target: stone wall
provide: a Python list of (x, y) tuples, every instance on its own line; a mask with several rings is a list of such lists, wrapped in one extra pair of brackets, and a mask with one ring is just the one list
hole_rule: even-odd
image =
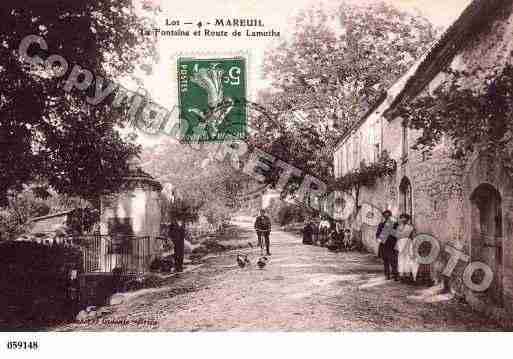
[(160, 232), (160, 225), (161, 213), (160, 208), (159, 193), (149, 188), (142, 187), (123, 191), (119, 193), (103, 198), (102, 202), (101, 221), (100, 228), (101, 234), (108, 234), (108, 220), (113, 217), (122, 218), (131, 218), (133, 234), (137, 236), (158, 236)]
[[(417, 232), (431, 235), (441, 243), (442, 253), (439, 258), (430, 268), (431, 278), (436, 282), (444, 280), (459, 294), (463, 295), (465, 291), (460, 281), (465, 265), (460, 263), (450, 278), (444, 278), (441, 273), (449, 258), (443, 249), (447, 245), (459, 249), (470, 256), (472, 261), (481, 260), (488, 264), (495, 273), (496, 277), (501, 279), (506, 307), (510, 306), (508, 298), (513, 298), (513, 254), (511, 237), (513, 233), (512, 201), (507, 199), (513, 198), (513, 185), (498, 162), (486, 162), (493, 167), (487, 171), (484, 159), (474, 158), (465, 163), (453, 160), (450, 156), (450, 145), (446, 139), (434, 149), (429, 156), (420, 152), (409, 149), (406, 157), (402, 152), (402, 138), (401, 119), (396, 119), (383, 127), (384, 147), (398, 163), (396, 175), (380, 178), (373, 187), (361, 187), (359, 195), (359, 205), (366, 203), (381, 210), (390, 209), (396, 217), (402, 212), (401, 201), (400, 184), (403, 178), (409, 178), (412, 190), (412, 220)], [(497, 260), (492, 253), (477, 257), (472, 254), (471, 234), (472, 218), (470, 196), (481, 183), (487, 183), (498, 189), (503, 200), (503, 258), (499, 261), (504, 264), (501, 274), (497, 273), (496, 264)], [(370, 252), (377, 253), (377, 243), (375, 239), (376, 226), (370, 226), (364, 223), (360, 215), (352, 219), (354, 229), (361, 230), (363, 243)], [(411, 130), (408, 134), (408, 143), (413, 144), (419, 133)], [(487, 247), (487, 254), (493, 250)]]
[[(429, 233), (444, 242), (449, 242), (456, 246), (460, 245), (463, 240), (463, 233), (462, 228), (463, 222), (463, 203), (461, 187), (461, 166), (453, 162), (442, 148), (437, 148), (433, 153), (431, 158), (427, 158), (421, 153), (410, 151), (407, 158), (396, 158), (398, 167), (395, 175), (382, 178), (372, 187), (364, 187), (360, 189), (359, 204), (367, 203), (381, 210), (390, 209), (395, 217), (402, 212), (400, 188), (401, 181), (406, 178), (410, 181), (412, 192), (412, 221), (419, 233)], [(369, 239), (374, 235), (375, 228), (367, 228)], [(371, 247), (375, 248), (375, 242)]]
[[(415, 222), (418, 230), (432, 234), (444, 244), (459, 248), (471, 257), (471, 261), (481, 260), (488, 264), (494, 272), (494, 282), (484, 296), (495, 297), (493, 292), (498, 286), (503, 294), (503, 299), (495, 298), (495, 303), (511, 309), (513, 270), (511, 266), (513, 255), (511, 244), (512, 237), (511, 223), (512, 217), (507, 200), (511, 195), (513, 187), (510, 178), (505, 173), (498, 160), (491, 158), (487, 159), (482, 155), (476, 155), (466, 163), (457, 163), (450, 159), (450, 141), (445, 141), (434, 151), (432, 159), (424, 162), (418, 160), (420, 154), (410, 151), (409, 162), (404, 170), (413, 178), (415, 205)], [(496, 21), (491, 21), (470, 39), (451, 63), (452, 69), (463, 70), (478, 75), (480, 81), (512, 60), (513, 39), (511, 37), (513, 30), (513, 6), (510, 2), (503, 7)], [(497, 245), (487, 240), (484, 226), (480, 226), (479, 211), (473, 212), (472, 196), (481, 184), (489, 184), (498, 191), (502, 202), (502, 253), (497, 253)], [(461, 291), (460, 273), (455, 273), (451, 279), (451, 285)], [(426, 91), (435, 89), (443, 76), (439, 75), (427, 86)], [(475, 86), (471, 76), (466, 86)], [(427, 217), (420, 220), (419, 215)], [(502, 263), (498, 268), (497, 263)]]
[[(494, 271), (494, 281), (489, 290), (479, 295), (472, 293), (472, 300), (478, 297), (490, 299), (497, 305), (503, 305), (506, 310), (513, 309), (513, 193), (513, 182), (498, 160), (478, 155), (464, 163), (451, 159), (451, 143), (446, 138), (429, 154), (410, 149), (420, 135), (418, 131), (408, 130), (405, 138), (401, 117), (387, 121), (381, 115), (385, 104), (368, 117), (338, 148), (334, 157), (336, 172), (338, 178), (356, 167), (358, 162), (353, 155), (358, 154), (358, 159), (371, 157), (370, 151), (374, 150), (373, 139), (377, 135), (372, 123), (380, 123), (380, 149), (388, 152), (398, 165), (395, 175), (379, 179), (374, 186), (361, 188), (359, 195), (359, 204), (367, 203), (381, 210), (390, 209), (396, 217), (403, 210), (400, 184), (406, 177), (411, 185), (413, 223), (418, 233), (430, 234), (441, 243), (442, 252), (437, 261), (430, 267), (431, 277), (436, 281), (444, 280), (457, 294), (468, 296), (468, 289), (462, 284), (462, 275), (467, 263), (460, 262), (450, 278), (441, 277), (441, 272), (450, 257), (444, 251), (444, 245), (459, 249), (470, 256), (471, 261), (483, 261)], [(479, 75), (479, 81), (511, 60), (513, 45), (513, 3), (507, 2), (496, 19), (490, 20), (486, 26), (480, 29), (472, 29), (474, 33), (452, 61), (451, 68)], [(484, 207), (491, 207), (490, 203), (482, 204), (483, 208), (478, 208), (474, 195), (484, 187), (495, 191), (501, 212), (501, 223), (494, 225), (493, 210), (490, 217)], [(377, 243), (375, 239), (376, 226), (366, 225), (362, 219), (364, 214), (351, 218), (353, 228), (361, 230), (363, 243), (371, 251), (377, 254)], [(436, 89), (445, 78), (442, 72), (430, 81), (420, 96)], [(343, 165), (348, 150), (353, 157), (349, 167)], [(357, 137), (364, 142), (357, 152), (353, 147)], [(413, 81), (425, 81), (420, 73)], [(485, 195), (484, 201), (492, 202), (492, 198)], [(475, 86), (469, 77), (467, 86)], [(488, 224), (485, 219), (488, 215)]]

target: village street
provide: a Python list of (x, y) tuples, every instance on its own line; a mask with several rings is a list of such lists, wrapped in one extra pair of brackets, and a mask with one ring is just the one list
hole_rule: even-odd
[[(433, 295), (425, 288), (384, 280), (381, 263), (372, 254), (352, 253), (332, 253), (324, 248), (302, 245), (300, 237), (277, 230), (272, 233), (272, 256), (267, 266), (261, 271), (254, 265), (260, 251), (253, 249), (241, 250), (249, 254), (253, 262), (250, 268), (238, 268), (235, 258), (236, 251), (226, 252), (218, 256), (208, 258), (202, 266), (169, 280), (164, 287), (131, 293), (131, 297), (120, 305), (108, 307), (113, 312), (102, 318), (103, 322), (79, 323), (53, 329), (67, 331), (98, 330), (119, 331), (123, 330), (202, 331), (259, 331), (266, 330), (295, 331), (340, 331), (413, 330), (422, 331), (501, 330), (499, 326), (476, 313), (466, 304), (446, 294)], [(242, 240), (256, 242), (251, 229), (252, 223), (248, 217), (245, 222), (235, 222), (247, 234)]]

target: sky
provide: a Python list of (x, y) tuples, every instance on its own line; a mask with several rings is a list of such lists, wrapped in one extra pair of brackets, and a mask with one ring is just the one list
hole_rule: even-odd
[(388, 2), (406, 10), (417, 9), (425, 16), (437, 26), (446, 27), (451, 24), (462, 11), (471, 1), (467, 0), (392, 0), (388, 1)]
[[(328, 10), (337, 8), (342, 0), (219, 0), (210, 2), (195, 0), (178, 1), (174, 0), (133, 0), (137, 1), (148, 1), (160, 6), (162, 11), (155, 20), (161, 29), (177, 29), (165, 26), (166, 19), (184, 22), (212, 22), (216, 18), (259, 18), (265, 23), (264, 29), (275, 29), (285, 36), (280, 38), (230, 38), (160, 37), (158, 46), (160, 58), (159, 64), (153, 65), (153, 73), (149, 76), (143, 76), (144, 83), (152, 99), (170, 110), (177, 104), (177, 82), (176, 59), (181, 56), (220, 57), (242, 55), (248, 58), (248, 100), (255, 100), (256, 92), (270, 85), (269, 81), (263, 77), (261, 69), (266, 48), (274, 46), (287, 37), (293, 27), (295, 17), (300, 11), (312, 7), (322, 7)], [(386, 2), (406, 11), (419, 12), (426, 17), (437, 27), (446, 28), (459, 16), (471, 0), (386, 0)], [(143, 144), (154, 144), (160, 141), (159, 137), (142, 135), (139, 140)], [(369, 3), (376, 2), (373, 0), (346, 0), (346, 2)], [(196, 25), (182, 25), (178, 28), (193, 30), (197, 29)], [(227, 27), (226, 31), (234, 31)]]

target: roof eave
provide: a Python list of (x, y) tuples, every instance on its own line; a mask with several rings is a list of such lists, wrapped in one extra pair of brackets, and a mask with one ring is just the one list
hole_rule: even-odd
[[(491, 15), (503, 6), (509, 3), (513, 2), (513, 0), (474, 0), (467, 6), (458, 18), (444, 33), (411, 69), (390, 88), (385, 99), (371, 112), (363, 116), (341, 139), (335, 147), (335, 152), (342, 146), (355, 130), (356, 130), (373, 114), (379, 111), (379, 114), (389, 121), (397, 117), (397, 113), (396, 109), (404, 102), (417, 96), (442, 69), (449, 64), (457, 53), (464, 45), (464, 40), (468, 35), (476, 32), (481, 25), (486, 22)], [(401, 89), (397, 92), (393, 90), (397, 85)], [(400, 86), (402, 81), (404, 81), (404, 85)], [(388, 103), (388, 105), (384, 105), (383, 102)], [(383, 104), (385, 108), (381, 108)]]

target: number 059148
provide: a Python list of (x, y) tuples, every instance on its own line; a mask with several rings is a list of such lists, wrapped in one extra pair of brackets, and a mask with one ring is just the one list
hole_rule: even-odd
[(7, 344), (7, 349), (10, 350), (35, 350), (39, 349), (39, 345), (37, 341), (8, 341)]

